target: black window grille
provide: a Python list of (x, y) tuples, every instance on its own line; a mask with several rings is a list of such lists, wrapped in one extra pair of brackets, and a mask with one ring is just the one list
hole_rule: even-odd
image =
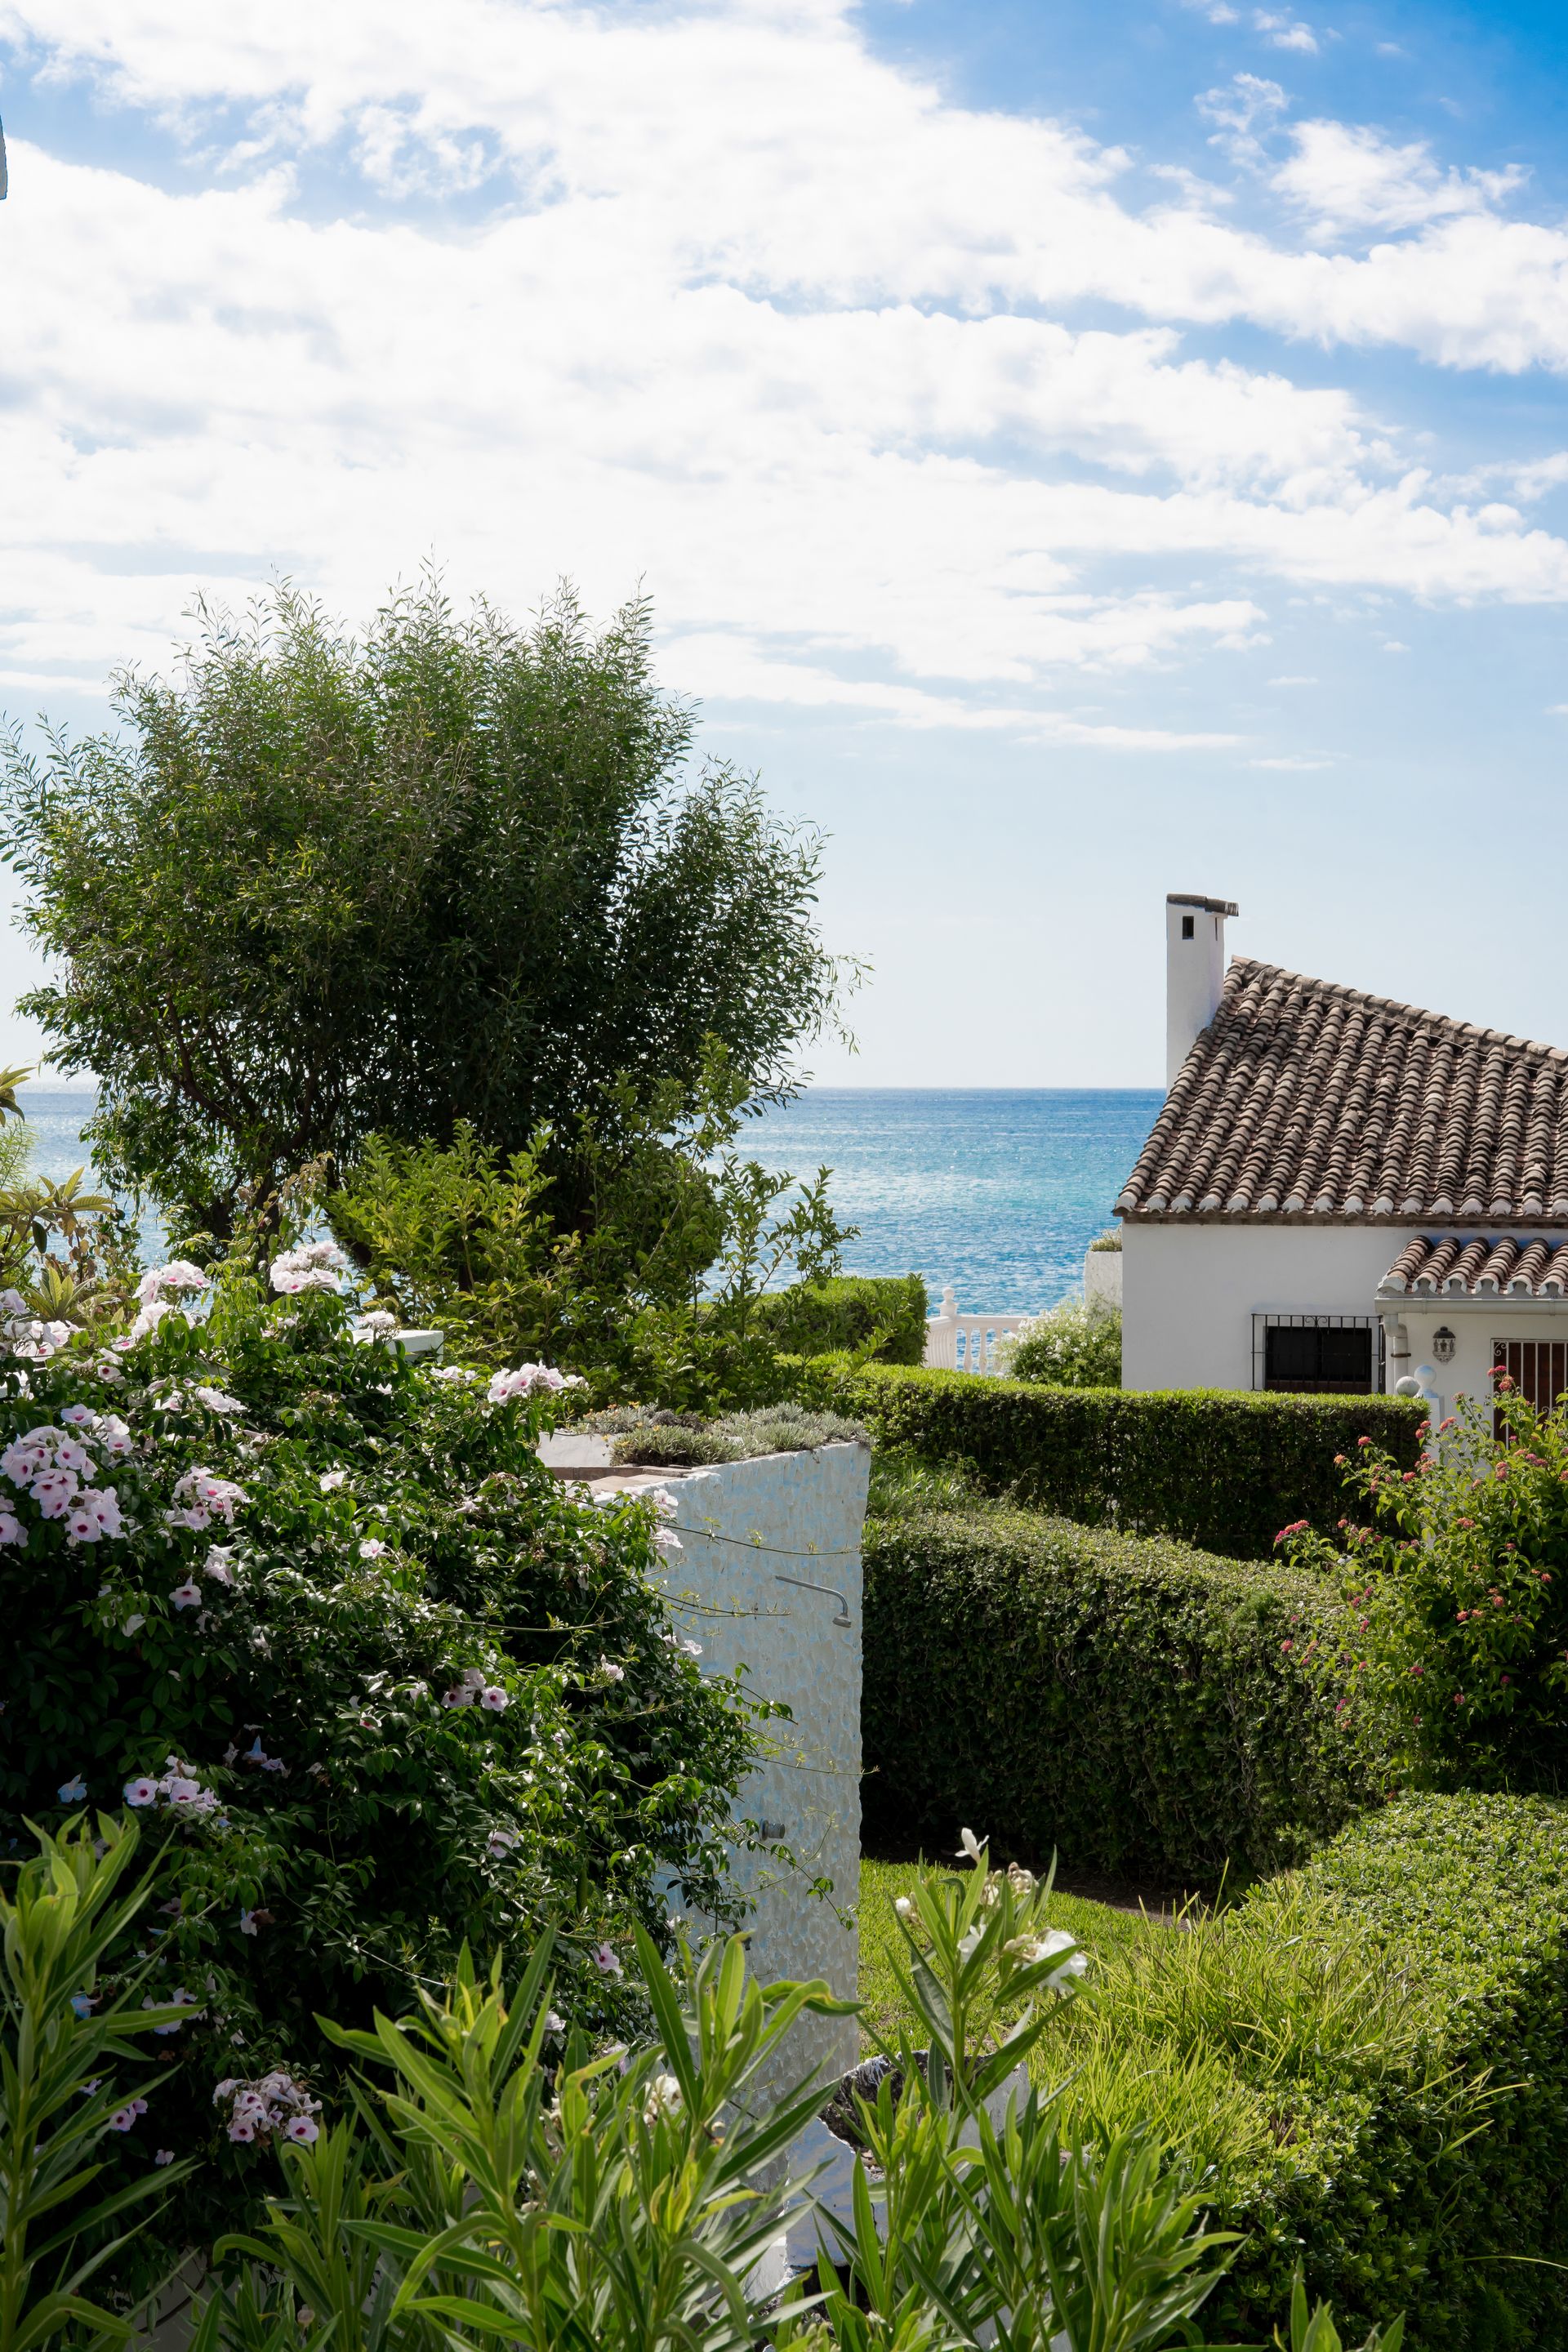
[(1379, 1393), (1384, 1387), (1384, 1336), (1380, 1318), (1260, 1312), (1253, 1317), (1253, 1385), (1256, 1390), (1308, 1393)]

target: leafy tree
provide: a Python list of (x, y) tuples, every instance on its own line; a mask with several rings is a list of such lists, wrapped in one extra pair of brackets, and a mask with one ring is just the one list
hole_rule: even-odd
[[(693, 714), (653, 684), (647, 602), (632, 601), (597, 635), (564, 587), (525, 628), (482, 601), (459, 619), (434, 578), (394, 593), (363, 637), (346, 634), (310, 599), (284, 583), (239, 617), (198, 604), (198, 635), (170, 678), (125, 671), (114, 682), (120, 731), (75, 741), (48, 730), (41, 759), (0, 735), (0, 849), (30, 892), (24, 920), (58, 974), (23, 1000), (62, 1069), (93, 1071), (102, 1089), (89, 1139), (100, 1171), (172, 1207), (188, 1224), (226, 1234), (244, 1189), (269, 1196), (288, 1171), (321, 1154), (346, 1155), (368, 1134), (450, 1143), (462, 1122), (505, 1156), (527, 1148), (542, 1124), (572, 1132), (584, 1115), (612, 1120), (622, 1080), (641, 1098), (666, 1083), (692, 1097), (715, 1040), (752, 1100), (786, 1094), (792, 1050), (830, 1018), (843, 975), (815, 927), (820, 837), (773, 817), (754, 783), (721, 763), (688, 776)], [(552, 1220), (584, 1210), (557, 1186)]]

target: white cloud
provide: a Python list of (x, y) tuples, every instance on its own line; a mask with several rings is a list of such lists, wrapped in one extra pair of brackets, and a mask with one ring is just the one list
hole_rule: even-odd
[(1287, 12), (1255, 10), (1252, 20), (1254, 28), (1266, 37), (1272, 47), (1316, 56), (1321, 45), (1311, 27)]
[(1334, 764), (1330, 760), (1304, 754), (1290, 754), (1269, 757), (1254, 758), (1247, 764), (1255, 769), (1291, 772), (1305, 772), (1321, 770)]
[[(1182, 349), (1180, 326), (1239, 319), (1324, 343), (1394, 341), (1449, 365), (1568, 364), (1568, 235), (1491, 215), (1489, 185), (1442, 173), (1423, 151), (1296, 140), (1291, 201), (1336, 202), (1385, 224), (1398, 188), (1422, 196), (1416, 236), (1357, 255), (1284, 247), (1181, 200), (1135, 207), (1122, 155), (1055, 122), (970, 110), (869, 53), (840, 0), (710, 0), (652, 11), (528, 0), (451, 0), (443, 13), (243, 0), (194, 20), (184, 0), (0, 1), (0, 37), (179, 131), (192, 157), (190, 194), (16, 145), (5, 227), (9, 308), (29, 329), (6, 352), (10, 396), (0, 415), (8, 608), (0, 636), (7, 676), (93, 677), (124, 654), (157, 660), (195, 586), (238, 596), (276, 563), (357, 614), (426, 551), (513, 602), (569, 569), (598, 608), (646, 574), (680, 682), (707, 692), (867, 710), (910, 726), (974, 725), (1171, 749), (1194, 736), (1062, 712), (1043, 702), (1076, 674), (1121, 680), (1264, 639), (1270, 582), (1419, 597), (1568, 600), (1568, 545), (1491, 496), (1414, 467), (1350, 393)], [(1217, 135), (1258, 152), (1289, 103), (1279, 84), (1248, 75), (1205, 99)], [(301, 194), (313, 155), (348, 176), (340, 215)], [(456, 218), (400, 208), (408, 190), (466, 200)], [(1079, 326), (1083, 302), (1114, 306), (1121, 323)]]
[(1425, 142), (1391, 145), (1375, 129), (1313, 120), (1292, 129), (1295, 153), (1271, 178), (1274, 189), (1311, 218), (1320, 230), (1332, 235), (1357, 228), (1406, 229), (1453, 215), (1484, 211), (1517, 188), (1526, 175), (1515, 166), (1502, 173), (1441, 171)]
[(1556, 715), (1568, 716), (1568, 703), (1547, 706), (1547, 715)]
[(1194, 101), (1200, 114), (1218, 126), (1208, 143), (1221, 149), (1235, 162), (1244, 164), (1259, 161), (1263, 154), (1262, 137), (1273, 132), (1279, 117), (1289, 102), (1280, 84), (1246, 71), (1235, 74), (1230, 84), (1216, 87), (1200, 94)]
[(1273, 677), (1267, 681), (1268, 687), (1277, 688), (1314, 686), (1320, 682), (1316, 675), (1285, 675)]
[(1410, 651), (1409, 646), (1400, 641), (1390, 639), (1383, 644), (1382, 650), (1387, 654), (1405, 654)]

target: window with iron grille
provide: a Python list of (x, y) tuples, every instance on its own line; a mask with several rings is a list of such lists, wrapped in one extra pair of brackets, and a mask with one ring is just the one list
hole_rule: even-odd
[(1253, 1316), (1253, 1384), (1254, 1390), (1309, 1393), (1380, 1393), (1384, 1386), (1384, 1335), (1380, 1318), (1259, 1311)]
[[(1540, 1412), (1548, 1412), (1556, 1410), (1568, 1389), (1568, 1342), (1494, 1339), (1491, 1345), (1492, 1368), (1508, 1373), (1517, 1391)], [(1506, 1433), (1494, 1415), (1494, 1435), (1500, 1440)]]

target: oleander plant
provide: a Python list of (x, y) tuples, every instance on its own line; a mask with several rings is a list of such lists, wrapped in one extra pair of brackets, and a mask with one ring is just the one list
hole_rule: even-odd
[(670, 1906), (732, 1919), (723, 1832), (763, 1713), (730, 1682), (708, 1677), (670, 1625), (650, 1574), (675, 1538), (650, 1501), (595, 1507), (542, 1466), (535, 1444), (565, 1381), (540, 1364), (487, 1375), (405, 1359), (379, 1317), (356, 1315), (334, 1246), (295, 1237), (259, 1275), (239, 1257), (210, 1273), (185, 1260), (151, 1270), (124, 1328), (38, 1319), (18, 1294), (0, 1304), (0, 1581), (6, 1618), (0, 1654), (0, 1860), (89, 1814), (137, 1821), (158, 1900), (108, 1974), (150, 1966), (153, 1993), (178, 2014), (158, 2133), (178, 2159), (206, 2158), (183, 2200), (180, 2229), (197, 2242), (247, 2204), (258, 2156), (279, 2137), (303, 2137), (335, 2062), (317, 2019), (362, 2020), (444, 1979), (467, 1942), (513, 1965), (551, 1929), (559, 2003), (588, 2030), (618, 2030), (643, 2012), (644, 1996), (626, 1972), (634, 1927), (668, 1941)]

